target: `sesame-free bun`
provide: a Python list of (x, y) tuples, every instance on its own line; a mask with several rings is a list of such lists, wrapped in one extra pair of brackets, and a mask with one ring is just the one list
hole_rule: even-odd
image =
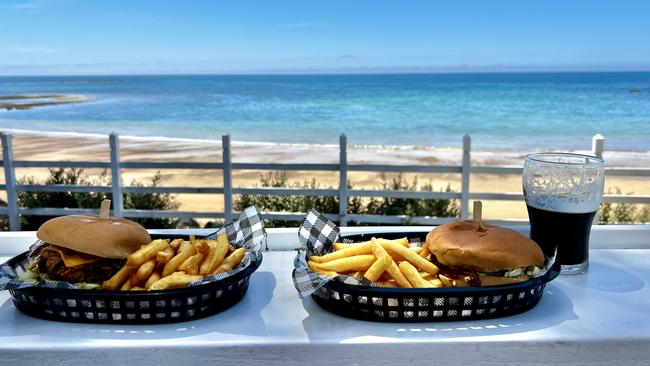
[(484, 273), (506, 270), (522, 267), (536, 266), (542, 267), (544, 263), (544, 256), (542, 251), (536, 243), (514, 230), (492, 225), (484, 225), (484, 229), (479, 229), (476, 222), (468, 220), (444, 224), (434, 229), (427, 235), (426, 244), (439, 262), (447, 266), (473, 270)]
[(130, 220), (116, 217), (102, 218), (96, 215), (68, 215), (54, 218), (45, 222), (37, 231), (37, 237), (41, 240), (54, 245), (71, 249), (80, 252), (106, 258), (121, 259), (136, 251), (143, 245), (148, 244), (152, 239), (144, 227)]

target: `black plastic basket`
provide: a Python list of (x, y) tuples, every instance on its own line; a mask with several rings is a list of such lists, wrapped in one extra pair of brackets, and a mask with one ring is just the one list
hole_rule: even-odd
[[(541, 300), (546, 283), (557, 277), (559, 271), (550, 270), (546, 275), (521, 283), (511, 285), (480, 287), (397, 289), (354, 285), (331, 281), (311, 295), (316, 302), (325, 309), (339, 315), (357, 319), (386, 322), (416, 322), (449, 321), (495, 318), (523, 312), (532, 308)], [(407, 232), (409, 233), (371, 233), (341, 237), (355, 242), (369, 240), (371, 236), (393, 239), (408, 237), (411, 241), (415, 239), (423, 242), (427, 233)]]
[[(19, 310), (31, 316), (52, 320), (71, 322), (147, 324), (176, 322), (190, 320), (212, 315), (227, 309), (241, 300), (248, 288), (250, 276), (260, 265), (262, 261), (261, 257), (238, 273), (220, 280), (204, 284), (184, 288), (154, 291), (120, 291), (86, 290), (33, 287), (9, 290), (14, 303)], [(27, 251), (11, 259), (7, 264), (16, 265), (26, 258)]]

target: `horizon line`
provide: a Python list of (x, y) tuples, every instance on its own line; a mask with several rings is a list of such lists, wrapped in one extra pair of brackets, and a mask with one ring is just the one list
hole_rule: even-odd
[(57, 77), (98, 76), (320, 76), (330, 76), (387, 75), (435, 75), (446, 74), (450, 75), (457, 74), (544, 74), (577, 73), (627, 73), (650, 72), (650, 67), (645, 68), (631, 69), (537, 69), (524, 70), (522, 69), (482, 70), (452, 70), (446, 71), (442, 70), (416, 71), (411, 70), (391, 71), (387, 70), (381, 71), (370, 71), (366, 72), (358, 71), (343, 71), (307, 72), (303, 71), (251, 72), (156, 72), (147, 73), (145, 72), (121, 73), (62, 73), (40, 74), (36, 73), (32, 74), (4, 74), (0, 71), (0, 77)]

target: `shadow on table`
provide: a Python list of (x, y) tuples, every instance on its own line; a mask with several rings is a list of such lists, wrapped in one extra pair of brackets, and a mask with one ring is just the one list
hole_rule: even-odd
[(475, 337), (525, 332), (548, 328), (566, 321), (579, 318), (573, 311), (573, 304), (570, 298), (561, 290), (552, 284), (548, 284), (541, 300), (536, 307), (526, 312), (506, 317), (490, 319), (450, 322), (396, 323), (386, 323), (355, 320), (336, 315), (327, 311), (314, 302), (311, 297), (303, 300), (304, 307), (309, 315), (303, 321), (303, 326), (310, 340), (316, 340), (327, 334), (337, 333), (337, 337), (345, 339), (352, 343), (364, 337), (412, 338), (465, 337)]
[(127, 325), (67, 323), (37, 319), (24, 314), (16, 309), (10, 297), (0, 308), (0, 336), (24, 336), (33, 335), (45, 337), (61, 337), (63, 330), (66, 337), (85, 337), (89, 339), (153, 339), (187, 337), (211, 333), (219, 333), (236, 335), (267, 336), (266, 324), (260, 314), (266, 305), (270, 303), (276, 284), (275, 276), (269, 271), (260, 271), (252, 274), (248, 291), (239, 303), (220, 313), (204, 318), (185, 322), (150, 325)]
[(571, 275), (563, 276), (563, 279), (567, 282), (577, 286), (600, 291), (619, 293), (634, 292), (642, 289), (645, 285), (642, 279), (634, 274), (623, 269), (598, 262), (590, 262), (588, 273), (583, 275)]

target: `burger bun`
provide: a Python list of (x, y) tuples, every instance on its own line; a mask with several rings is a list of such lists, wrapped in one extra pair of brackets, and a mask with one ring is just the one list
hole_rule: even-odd
[(80, 252), (106, 258), (121, 259), (136, 251), (142, 246), (151, 242), (151, 237), (144, 227), (130, 220), (116, 217), (102, 218), (96, 215), (69, 215), (54, 218), (41, 225), (36, 234), (39, 239), (50, 244)]
[(483, 225), (483, 228), (479, 228), (476, 222), (469, 220), (444, 224), (434, 229), (427, 235), (426, 244), (439, 262), (447, 266), (473, 270), (484, 273), (495, 272), (517, 268), (535, 266), (542, 267), (545, 259), (542, 251), (536, 243), (518, 232), (514, 230), (492, 225)]

